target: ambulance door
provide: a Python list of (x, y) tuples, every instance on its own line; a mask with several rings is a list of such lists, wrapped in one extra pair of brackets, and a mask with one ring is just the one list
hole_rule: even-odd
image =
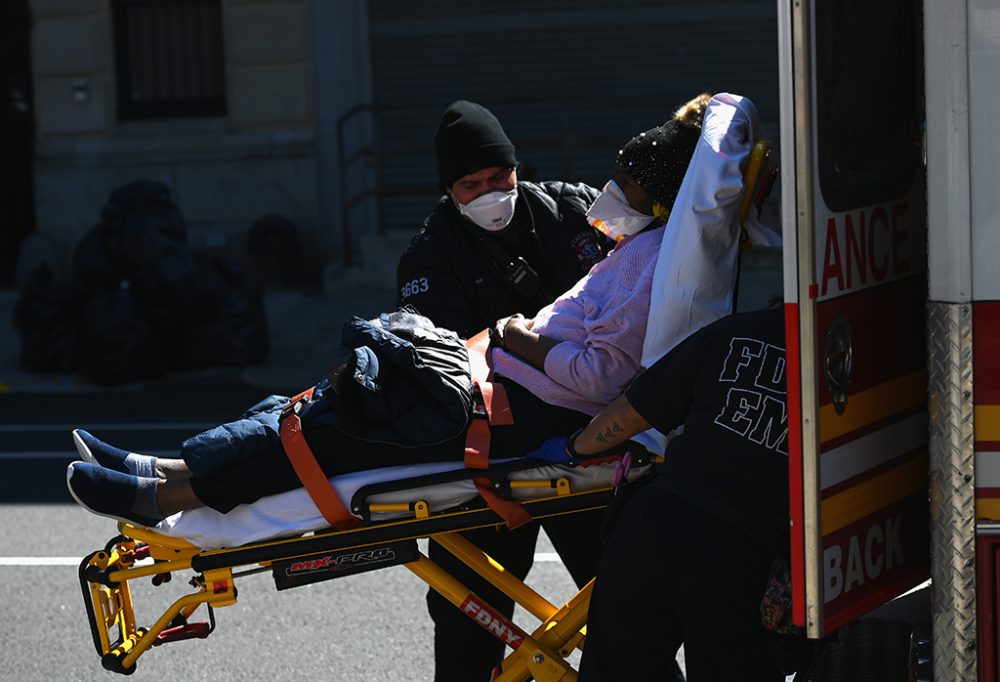
[(928, 436), (925, 322), (926, 290), (926, 208), (922, 132), (921, 37), (918, 12), (908, 0), (814, 2), (779, 2), (780, 40), (784, 258), (789, 404), (789, 437), (794, 619), (812, 638), (826, 635), (928, 577)]

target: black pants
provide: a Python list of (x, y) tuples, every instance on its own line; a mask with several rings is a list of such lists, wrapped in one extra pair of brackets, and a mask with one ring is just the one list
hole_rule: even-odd
[[(577, 585), (581, 588), (595, 575), (602, 548), (600, 537), (603, 509), (534, 522), (513, 531), (502, 528), (489, 528), (463, 533), (464, 537), (485, 552), (515, 576), (523, 580), (532, 566), (539, 526), (544, 528)], [(427, 594), (428, 609), (435, 626), (435, 682), (476, 682), (489, 680), (492, 670), (503, 658), (505, 645), (432, 589)], [(569, 435), (590, 421), (587, 415), (545, 404), (520, 386), (507, 382), (507, 392), (515, 422), (514, 426), (494, 429), (492, 449), (497, 457), (511, 456), (519, 450), (526, 452), (538, 448), (547, 438)], [(440, 546), (431, 542), (429, 557), (507, 618), (512, 617), (514, 602)]]
[[(602, 549), (600, 534), (603, 509), (546, 519), (510, 531), (505, 528), (488, 528), (462, 533), (465, 538), (488, 554), (512, 574), (523, 580), (532, 566), (539, 526), (543, 527), (578, 587), (585, 585), (596, 573)], [(434, 624), (435, 682), (485, 682), (490, 679), (491, 671), (503, 658), (506, 646), (432, 589), (427, 594), (428, 609)], [(430, 558), (441, 566), (503, 615), (510, 618), (514, 610), (514, 602), (436, 543), (430, 542)]]
[[(208, 476), (191, 478), (193, 494), (205, 505), (226, 514), (240, 504), (251, 504), (260, 498), (303, 487), (282, 447), (276, 430), (267, 447), (244, 460)], [(386, 444), (370, 443), (352, 438), (326, 424), (315, 424), (304, 428), (305, 437), (324, 473), (329, 477), (362, 470), (408, 464), (437, 462), (461, 459), (464, 447), (464, 435), (442, 444), (415, 448), (403, 448)]]
[(582, 682), (661, 679), (683, 642), (688, 682), (783, 682), (785, 675), (767, 658), (770, 633), (761, 626), (759, 610), (773, 554), (754, 539), (658, 486), (649, 485), (639, 490), (626, 506), (604, 551), (589, 612), (588, 634), (579, 677)]

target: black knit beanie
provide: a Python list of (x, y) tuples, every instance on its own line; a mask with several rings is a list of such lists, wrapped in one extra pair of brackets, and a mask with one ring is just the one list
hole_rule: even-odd
[(514, 146), (508, 138), (496, 117), (487, 108), (472, 102), (461, 100), (453, 103), (445, 110), (435, 135), (436, 152), (439, 181), (446, 190), (457, 180), (467, 175), (493, 166), (512, 167), (517, 165)]
[(668, 209), (672, 207), (701, 133), (700, 128), (672, 119), (662, 125), (646, 131), (631, 139), (618, 153), (617, 164), (656, 201)]

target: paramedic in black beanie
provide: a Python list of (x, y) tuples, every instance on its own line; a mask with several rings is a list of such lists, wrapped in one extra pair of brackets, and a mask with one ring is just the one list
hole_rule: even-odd
[[(398, 304), (414, 306), (422, 315), (466, 338), (494, 325), (498, 319), (520, 312), (529, 318), (576, 282), (611, 249), (611, 244), (588, 223), (585, 213), (600, 191), (590, 186), (557, 181), (537, 183), (518, 181), (515, 149), (495, 116), (486, 107), (467, 101), (456, 101), (445, 110), (435, 136), (438, 177), (443, 195), (400, 259), (397, 272)], [(426, 600), (435, 626), (435, 681), (485, 682), (504, 655), (504, 645), (431, 589)], [(602, 513), (597, 511), (544, 520), (541, 524), (579, 587), (595, 576), (601, 550), (599, 535)], [(512, 573), (523, 579), (532, 565), (539, 523), (532, 523), (512, 531), (488, 528), (462, 534)], [(504, 615), (512, 616), (513, 602), (436, 543), (430, 543), (430, 557)]]
[(466, 338), (494, 324), (499, 319), (518, 312), (529, 318), (578, 281), (610, 248), (610, 243), (588, 223), (585, 213), (600, 191), (587, 185), (555, 181), (538, 183), (518, 181), (515, 148), (490, 110), (469, 101), (456, 101), (445, 110), (435, 136), (438, 179), (443, 195), (401, 258), (397, 269), (398, 303), (412, 305), (423, 315)]

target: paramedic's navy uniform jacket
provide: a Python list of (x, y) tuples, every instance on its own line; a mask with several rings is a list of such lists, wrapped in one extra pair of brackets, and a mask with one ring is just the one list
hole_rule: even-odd
[[(578, 281), (609, 250), (608, 241), (586, 221), (585, 213), (599, 192), (585, 184), (519, 182), (517, 203), (513, 220), (501, 235), (489, 235), (486, 231), (465, 222), (448, 196), (442, 198), (400, 259), (397, 271), (397, 300), (400, 305), (411, 305), (439, 326), (454, 330), (465, 339), (492, 325), (500, 318), (516, 313), (530, 317)], [(510, 256), (521, 256), (538, 274), (542, 281), (541, 291), (531, 298), (522, 297), (504, 284), (498, 267), (478, 239), (490, 239), (500, 244)]]
[(634, 380), (626, 394), (636, 411), (663, 434), (682, 424), (685, 430), (669, 442), (664, 463), (659, 466), (662, 484), (674, 493), (786, 554), (788, 539), (788, 490), (787, 423), (783, 313), (781, 309), (730, 316), (695, 333)]

